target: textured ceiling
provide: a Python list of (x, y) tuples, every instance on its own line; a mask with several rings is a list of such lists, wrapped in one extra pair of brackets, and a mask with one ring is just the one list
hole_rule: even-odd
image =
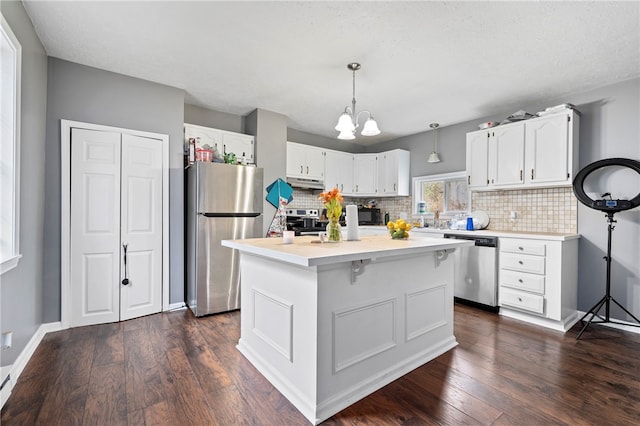
[(394, 1), (372, 2), (163, 2), (23, 1), (48, 55), (184, 89), (187, 103), (242, 116), (258, 107), (287, 115), (290, 128), (335, 138), (334, 126), (340, 113), (351, 101), (351, 72), (345, 67), (350, 61), (363, 63), (356, 76), (357, 110), (370, 110), (378, 122), (383, 134), (369, 139), (358, 135), (357, 143), (375, 143), (428, 130), (430, 122), (439, 122), (442, 126), (521, 109), (523, 105), (543, 103), (563, 96), (640, 76), (640, 2), (408, 2)]

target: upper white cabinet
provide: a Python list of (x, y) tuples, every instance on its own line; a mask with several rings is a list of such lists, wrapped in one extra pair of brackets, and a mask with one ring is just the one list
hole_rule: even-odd
[(409, 151), (397, 149), (380, 153), (378, 156), (378, 195), (389, 196), (408, 196), (410, 191), (409, 186), (410, 176), (410, 155)]
[(322, 180), (324, 179), (325, 158), (324, 153), (324, 149), (312, 146), (305, 145), (287, 141), (286, 177), (292, 177)]
[(488, 176), (491, 186), (500, 187), (505, 187), (523, 184), (524, 151), (525, 139), (525, 128), (524, 123), (514, 123), (516, 124), (505, 125), (492, 129), (488, 145)]
[(578, 162), (578, 146), (579, 116), (572, 111), (565, 114), (541, 117), (526, 125), (525, 178), (525, 182), (535, 185), (546, 185), (571, 184), (577, 170)]
[(214, 149), (220, 157), (227, 153), (235, 153), (238, 159), (243, 157), (248, 164), (255, 164), (255, 151), (254, 136), (248, 135), (217, 129), (191, 124), (184, 123), (185, 140), (187, 141), (191, 138), (196, 139), (196, 149), (204, 145), (208, 145)]
[(524, 188), (571, 185), (577, 167), (579, 116), (575, 111), (569, 110), (558, 113), (467, 134), (467, 171), (469, 188), (477, 190)]
[(349, 195), (354, 193), (354, 154), (331, 150), (326, 150), (325, 155), (325, 178), (324, 180), (325, 190), (330, 190), (337, 187), (344, 195)]
[(469, 189), (480, 188), (485, 188), (489, 185), (488, 176), (488, 144), (490, 132), (482, 131), (484, 132), (474, 132), (466, 134), (466, 165), (468, 185)]
[(379, 195), (377, 190), (378, 186), (378, 154), (356, 154), (355, 157), (354, 181), (355, 187), (354, 195), (362, 196)]

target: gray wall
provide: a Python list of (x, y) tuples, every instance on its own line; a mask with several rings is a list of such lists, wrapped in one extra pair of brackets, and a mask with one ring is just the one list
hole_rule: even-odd
[(328, 149), (352, 153), (356, 153), (365, 152), (366, 150), (365, 146), (335, 138), (329, 138), (289, 128), (287, 131), (287, 141), (316, 146)]
[(13, 364), (39, 326), (42, 324), (43, 258), (43, 227), (45, 183), (44, 179), (45, 157), (45, 133), (47, 82), (47, 57), (21, 2), (1, 1), (0, 10), (22, 46), (20, 174), (20, 250), (22, 257), (16, 268), (2, 275), (0, 285), (0, 298), (1, 308), (0, 328), (2, 332), (13, 331), (13, 344), (11, 349), (0, 352), (0, 366)]
[[(573, 103), (581, 112), (579, 151), (579, 169), (602, 158), (622, 157), (640, 160), (640, 79), (634, 79), (587, 92), (550, 100), (544, 104), (522, 106), (525, 111), (533, 113), (561, 103)], [(502, 115), (489, 116), (439, 129), (438, 146), (441, 162), (433, 164), (426, 163), (426, 158), (433, 148), (433, 135), (430, 131), (367, 147), (370, 153), (396, 148), (411, 150), (411, 176), (418, 176), (465, 170), (466, 147), (466, 133), (478, 129), (477, 125), (485, 121), (500, 121), (515, 111), (504, 111)], [(640, 208), (616, 214), (617, 225), (613, 235), (612, 260), (612, 295), (638, 318), (640, 315)], [(579, 279), (578, 308), (587, 312), (605, 293), (605, 263), (602, 258), (606, 252), (607, 236), (605, 214), (578, 204), (578, 231), (582, 236), (579, 245)], [(640, 185), (637, 180), (630, 179), (606, 190), (632, 197), (640, 190)], [(614, 318), (627, 319), (622, 311), (616, 308), (611, 310)]]
[(169, 135), (169, 199), (170, 229), (169, 233), (170, 303), (184, 302), (183, 156), (183, 136), (184, 94), (182, 90), (50, 57), (48, 69), (48, 89), (46, 141), (45, 198), (47, 209), (44, 224), (45, 235), (44, 242), (45, 255), (44, 262), (44, 322), (60, 321), (60, 176), (60, 120), (64, 119), (159, 133)]
[[(247, 134), (254, 135), (256, 140), (256, 165), (264, 169), (264, 188), (279, 178), (286, 179), (286, 157), (287, 117), (277, 113), (260, 109), (256, 109), (245, 118), (245, 129)], [(263, 227), (263, 235), (266, 235), (276, 210), (272, 205), (263, 198), (263, 210), (264, 214)]]
[(208, 109), (192, 105), (186, 104), (184, 107), (184, 123), (192, 124), (240, 133), (244, 133), (244, 120), (243, 116)]

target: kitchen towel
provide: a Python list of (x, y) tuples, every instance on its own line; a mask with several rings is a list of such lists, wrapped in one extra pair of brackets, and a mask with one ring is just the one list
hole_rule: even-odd
[(353, 241), (358, 240), (358, 210), (356, 205), (346, 205), (346, 220), (347, 236), (346, 240)]

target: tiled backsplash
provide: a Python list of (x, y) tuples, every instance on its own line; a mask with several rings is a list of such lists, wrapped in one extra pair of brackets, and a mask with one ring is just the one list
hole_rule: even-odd
[[(559, 233), (577, 233), (577, 201), (571, 188), (546, 188), (542, 189), (536, 189), (501, 191), (472, 192), (472, 202), (473, 210), (482, 210), (487, 212), (490, 218), (490, 223), (488, 229), (505, 231)], [(511, 219), (511, 211), (517, 212), (517, 219)]]
[[(376, 207), (380, 208), (383, 218), (385, 212), (389, 212), (390, 220), (396, 220), (403, 214), (410, 218), (412, 210), (411, 207), (411, 197), (365, 197), (363, 198), (346, 196), (343, 205), (354, 204), (366, 204), (371, 198), (377, 201)], [(318, 200), (319, 191), (303, 190), (294, 188), (293, 196), (293, 200), (288, 207), (296, 208), (319, 209), (323, 209), (323, 203)]]
[[(472, 210), (483, 210), (490, 216), (490, 222), (488, 229), (498, 231), (534, 232), (553, 233), (577, 233), (577, 201), (571, 188), (545, 188), (543, 189), (509, 190), (478, 192), (472, 192)], [(345, 204), (365, 204), (370, 198), (377, 199), (377, 205), (383, 214), (389, 212), (391, 220), (396, 220), (406, 214), (407, 218), (412, 218), (412, 197), (369, 197), (363, 198), (345, 197)], [(294, 189), (293, 200), (290, 207), (323, 209), (322, 202), (317, 199), (318, 191)], [(517, 219), (511, 219), (511, 211), (517, 212)]]

